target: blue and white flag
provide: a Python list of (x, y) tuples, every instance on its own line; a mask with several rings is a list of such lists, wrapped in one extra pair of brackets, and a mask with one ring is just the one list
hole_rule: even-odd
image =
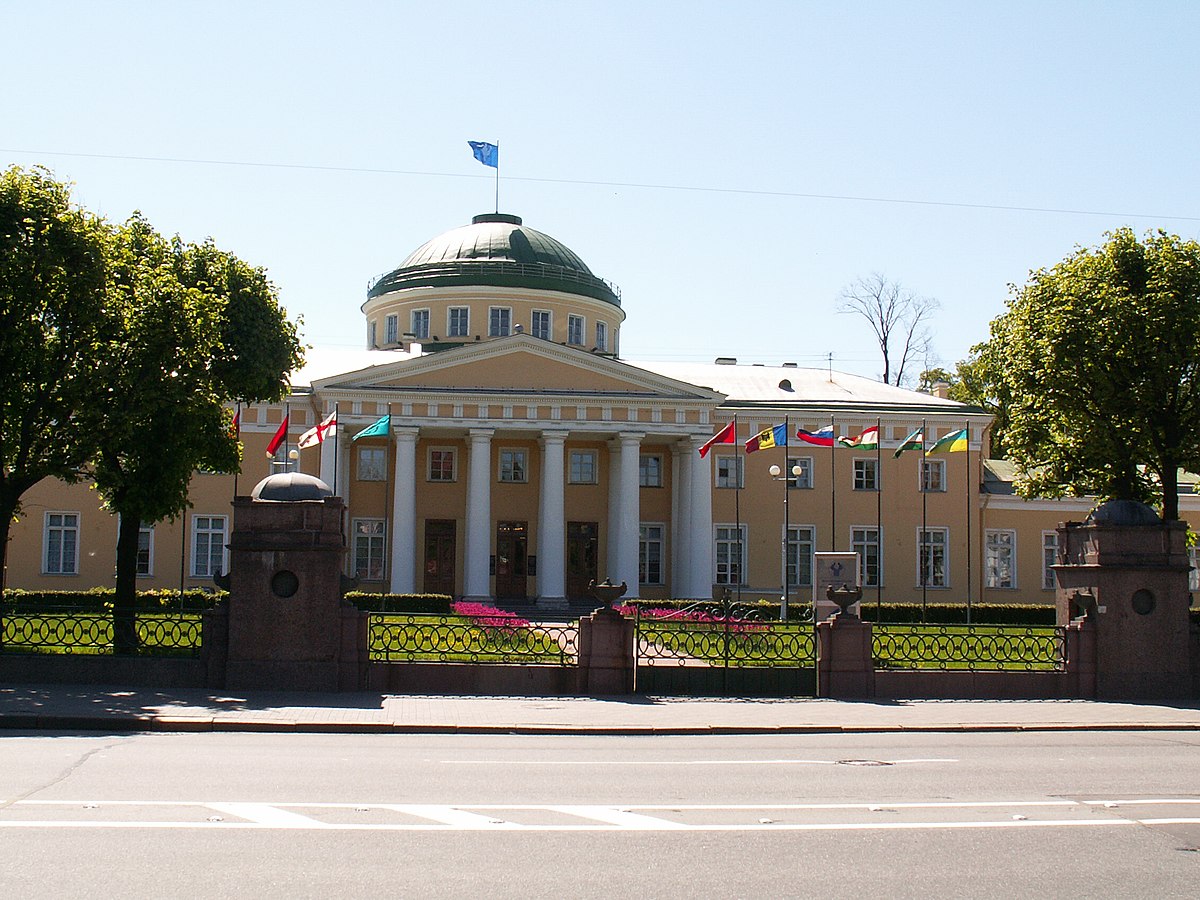
[(487, 166), (498, 168), (498, 145), (486, 142), (474, 141), (468, 141), (474, 156), (478, 161)]

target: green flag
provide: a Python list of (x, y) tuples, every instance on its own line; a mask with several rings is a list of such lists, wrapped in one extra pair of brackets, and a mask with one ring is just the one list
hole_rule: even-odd
[(390, 414), (386, 414), (368, 427), (355, 435), (352, 439), (356, 441), (361, 438), (380, 436), (387, 437), (390, 432)]
[(963, 452), (968, 450), (968, 433), (966, 428), (949, 434), (938, 440), (927, 452), (931, 454), (947, 452)]
[(913, 450), (922, 449), (924, 442), (924, 437), (923, 428), (918, 428), (907, 437), (894, 453), (894, 458), (898, 458), (902, 453), (908, 450)]

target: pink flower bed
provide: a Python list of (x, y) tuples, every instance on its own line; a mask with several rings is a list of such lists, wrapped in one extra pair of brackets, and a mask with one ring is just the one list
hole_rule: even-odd
[(511, 612), (499, 609), (482, 603), (459, 601), (452, 604), (453, 613), (470, 618), (473, 624), (488, 628), (502, 628), (508, 630), (529, 627), (531, 623)]

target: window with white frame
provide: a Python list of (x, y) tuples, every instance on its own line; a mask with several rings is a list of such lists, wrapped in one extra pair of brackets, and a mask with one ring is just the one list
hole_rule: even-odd
[(286, 440), (284, 443), (279, 446), (271, 459), (270, 466), (271, 474), (291, 472), (299, 470), (299, 458), (293, 459), (289, 458), (289, 452), (297, 449)]
[(358, 448), (357, 481), (386, 481), (386, 459), (387, 453), (386, 448), (378, 447), (363, 446)]
[(1188, 547), (1188, 555), (1189, 563), (1192, 567), (1189, 573), (1189, 591), (1195, 592), (1200, 590), (1200, 547)]
[(789, 587), (811, 586), (813, 581), (813, 564), (815, 544), (815, 526), (789, 526), (787, 548), (787, 583)]
[(571, 450), (569, 454), (568, 481), (572, 484), (595, 484), (598, 480), (596, 450)]
[(719, 584), (730, 584), (734, 585), (743, 583), (744, 563), (744, 551), (746, 532), (746, 526), (717, 525), (714, 529), (715, 541), (714, 553), (715, 573), (715, 582)]
[[(789, 489), (811, 489), (813, 485), (813, 459), (810, 455), (805, 457), (787, 457), (787, 484)], [(799, 473), (794, 473), (798, 467)]]
[(642, 523), (639, 529), (639, 583), (649, 585), (663, 585), (663, 550), (665, 527), (660, 524), (648, 524)]
[(385, 520), (378, 518), (362, 518), (354, 520), (352, 525), (354, 570), (357, 577), (367, 581), (382, 581), (385, 573), (384, 554), (386, 530)]
[(138, 535), (138, 546), (136, 556), (136, 576), (153, 576), (154, 529), (152, 525), (141, 522)]
[(1056, 531), (1042, 531), (1042, 589), (1047, 590), (1052, 590), (1056, 588), (1054, 572), (1052, 566), (1057, 565), (1058, 541), (1058, 535)]
[(448, 337), (468, 337), (470, 332), (470, 312), (469, 307), (450, 307), (448, 311), (447, 332)]
[(925, 459), (922, 465), (922, 475), (921, 492), (946, 492), (946, 467), (945, 460), (937, 459)]
[(489, 307), (489, 336), (495, 337), (502, 336), (509, 336), (511, 329), (511, 318), (512, 312), (511, 308), (505, 307)]
[(552, 315), (550, 311), (546, 310), (535, 310), (532, 312), (531, 325), (531, 334), (535, 337), (548, 340), (552, 338)]
[(599, 351), (607, 351), (607, 324), (604, 322), (595, 322), (596, 346)]
[(373, 348), (377, 347), (377, 324), (374, 320), (369, 323), (369, 347)]
[(503, 448), (499, 452), (499, 481), (509, 483), (523, 483), (527, 481), (526, 453), (525, 449)]
[(584, 341), (584, 329), (585, 321), (583, 317), (575, 315), (569, 315), (567, 326), (567, 343), (574, 345), (582, 345)]
[(741, 488), (743, 484), (743, 460), (740, 456), (726, 455), (720, 455), (715, 458), (716, 488)]
[(948, 586), (948, 528), (943, 528), (918, 529), (918, 586), (943, 588)]
[(46, 512), (44, 521), (43, 550), (43, 574), (64, 575), (78, 575), (79, 512)]
[(882, 583), (882, 565), (880, 531), (877, 527), (851, 527), (851, 550), (859, 555), (859, 582), (864, 587), (879, 587)]
[(985, 530), (984, 569), (985, 588), (1015, 588), (1015, 556), (1016, 532), (1011, 530)]
[(211, 516), (197, 515), (192, 518), (193, 537), (192, 542), (192, 577), (208, 578), (226, 572), (226, 526), (227, 520), (225, 516)]
[(430, 309), (419, 309), (411, 311), (411, 326), (410, 331), (414, 338), (420, 340), (428, 340), (430, 333)]
[(657, 454), (641, 454), (639, 458), (639, 487), (663, 487), (662, 456)]
[(432, 482), (456, 482), (456, 454), (453, 448), (435, 447), (429, 449), (428, 466), (428, 480)]
[(390, 345), (398, 342), (398, 315), (388, 315), (385, 319), (385, 343)]
[(859, 491), (869, 491), (876, 492), (880, 490), (879, 468), (877, 459), (853, 459), (853, 489)]

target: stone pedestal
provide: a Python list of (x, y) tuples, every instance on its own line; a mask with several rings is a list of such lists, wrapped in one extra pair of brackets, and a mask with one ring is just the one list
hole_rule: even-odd
[(1080, 635), (1081, 640), (1095, 640), (1095, 697), (1102, 699), (1186, 699), (1190, 694), (1188, 559), (1186, 549), (1186, 523), (1159, 521), (1151, 509), (1128, 501), (1113, 501), (1098, 508), (1086, 522), (1059, 525), (1059, 557), (1055, 570), (1058, 624), (1063, 626), (1084, 609), (1092, 635)]
[(580, 693), (593, 696), (632, 694), (634, 687), (635, 647), (634, 622), (609, 608), (601, 608), (579, 620), (579, 651)]
[(872, 653), (872, 625), (847, 612), (840, 612), (817, 624), (818, 659), (817, 664), (817, 692), (820, 697), (843, 699), (869, 699), (875, 696), (875, 671)]

